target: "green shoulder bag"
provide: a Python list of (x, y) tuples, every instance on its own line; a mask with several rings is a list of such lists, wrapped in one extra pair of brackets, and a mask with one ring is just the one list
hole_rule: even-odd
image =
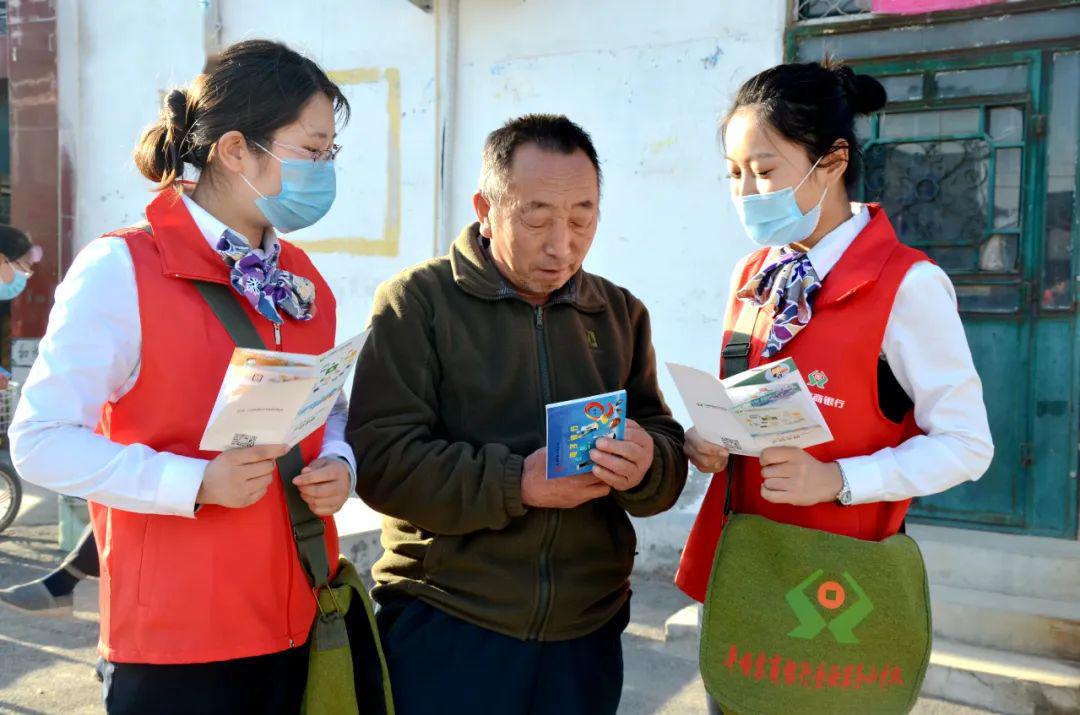
[[(855, 715), (907, 713), (915, 706), (929, 662), (932, 632), (927, 577), (920, 550), (914, 540), (903, 534), (872, 542), (781, 523), (756, 515), (731, 513), (732, 479), (728, 479), (725, 513), (727, 520), (717, 549), (705, 603), (700, 650), (700, 666), (705, 686), (727, 715)], [(725, 374), (731, 375), (746, 369), (751, 331), (736, 331), (724, 352)]]
[[(302, 709), (304, 715), (395, 715), (386, 660), (382, 649), (371, 601), (355, 568), (345, 557), (341, 557), (336, 578), (329, 582), (330, 570), (325, 548), (323, 521), (310, 510), (292, 481), (305, 466), (298, 445), (278, 460), (278, 469), (288, 508), (293, 534), (301, 564), (316, 596), (318, 609), (311, 639), (308, 676)], [(196, 281), (195, 286), (238, 346), (263, 349), (265, 344), (228, 285)]]

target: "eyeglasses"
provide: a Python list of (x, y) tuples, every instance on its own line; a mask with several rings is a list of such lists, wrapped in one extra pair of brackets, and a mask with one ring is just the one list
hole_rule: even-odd
[(310, 158), (313, 162), (326, 161), (333, 161), (341, 151), (342, 147), (337, 144), (332, 144), (328, 150), (317, 151), (291, 145), (275, 140), (271, 140), (271, 143), (304, 155)]
[(14, 268), (13, 269), (23, 274), (28, 279), (32, 276), (34, 272), (32, 268), (27, 266), (24, 263), (8, 259), (3, 262), (10, 265)]

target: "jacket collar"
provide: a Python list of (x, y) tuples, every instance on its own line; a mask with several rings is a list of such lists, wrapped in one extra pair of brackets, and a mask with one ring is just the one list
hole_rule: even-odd
[(822, 288), (814, 303), (822, 305), (843, 301), (877, 280), (894, 250), (900, 245), (890, 221), (883, 210), (878, 204), (868, 204), (871, 220), (847, 249), (822, 283)]
[[(486, 300), (521, 299), (517, 291), (501, 274), (482, 246), (478, 223), (474, 223), (464, 229), (451, 247), (449, 256), (455, 283), (468, 294)], [(549, 304), (564, 303), (572, 305), (580, 311), (590, 313), (605, 310), (606, 303), (596, 277), (580, 269), (565, 285), (554, 293), (549, 300)]]
[(212, 249), (182, 200), (179, 189), (166, 188), (157, 195), (146, 208), (146, 217), (152, 228), (153, 238), (158, 247), (164, 275), (202, 281), (229, 284), (230, 270), (217, 252)]
[[(153, 239), (157, 244), (164, 274), (168, 276), (200, 281), (230, 284), (230, 268), (212, 246), (182, 198), (183, 189), (178, 187), (161, 190), (144, 211), (151, 226)], [(285, 270), (292, 270), (294, 266), (293, 246), (285, 240), (275, 237), (282, 247), (278, 265)]]

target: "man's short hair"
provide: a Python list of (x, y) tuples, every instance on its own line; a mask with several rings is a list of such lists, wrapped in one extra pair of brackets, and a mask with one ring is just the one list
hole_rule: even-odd
[(602, 180), (602, 174), (597, 154), (590, 136), (583, 128), (563, 115), (547, 114), (529, 114), (511, 120), (488, 135), (483, 148), (479, 191), (490, 203), (498, 203), (503, 199), (510, 180), (513, 159), (517, 147), (528, 144), (534, 144), (543, 150), (570, 155), (579, 150), (584, 152), (596, 170), (599, 190)]

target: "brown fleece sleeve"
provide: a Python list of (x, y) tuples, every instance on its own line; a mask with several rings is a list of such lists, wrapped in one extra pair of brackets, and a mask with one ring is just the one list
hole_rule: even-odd
[(357, 494), (376, 511), (405, 520), (433, 534), (458, 535), (485, 529), (502, 529), (514, 518), (525, 513), (520, 490), (523, 459), (501, 444), (474, 445), (441, 439), (434, 433), (439, 420), (439, 405), (435, 387), (439, 379), (439, 362), (435, 357), (431, 306), (423, 295), (403, 279), (380, 285), (375, 297), (370, 335), (357, 362), (346, 433), (357, 460)]
[(654, 443), (654, 456), (652, 464), (641, 483), (635, 489), (615, 494), (615, 500), (633, 516), (644, 517), (661, 513), (672, 507), (682, 492), (687, 476), (687, 459), (683, 451), (684, 432), (666, 404), (658, 384), (656, 360), (651, 338), (651, 325), (648, 312), (644, 305), (628, 294), (627, 298), (634, 330), (633, 356), (630, 375), (626, 385), (628, 410), (628, 417), (636, 421), (652, 436)]

